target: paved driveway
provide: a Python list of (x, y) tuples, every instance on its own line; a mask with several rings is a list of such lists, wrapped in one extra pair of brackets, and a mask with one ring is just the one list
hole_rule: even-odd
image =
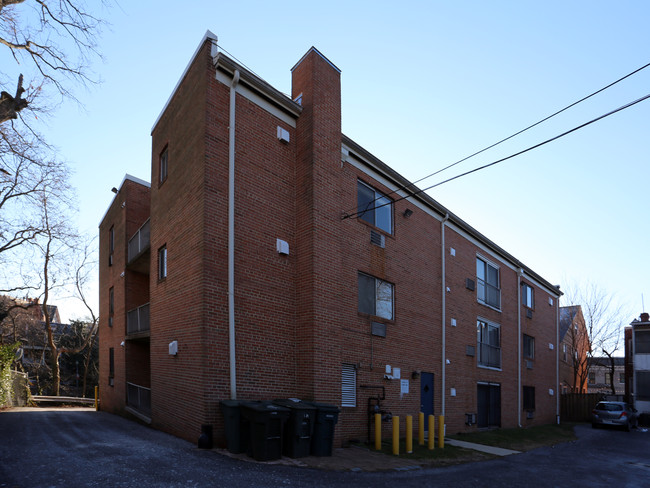
[(251, 463), (225, 457), (214, 451), (200, 451), (192, 444), (110, 414), (85, 410), (59, 409), (25, 409), (0, 412), (0, 487), (192, 487), (215, 486), (257, 487), (296, 486), (315, 487), (339, 486), (388, 487), (461, 486), (577, 486), (637, 487), (650, 485), (650, 432), (634, 431), (630, 433), (606, 430), (593, 430), (588, 426), (577, 426), (578, 441), (493, 460), (444, 468), (382, 473), (327, 472), (297, 467)]

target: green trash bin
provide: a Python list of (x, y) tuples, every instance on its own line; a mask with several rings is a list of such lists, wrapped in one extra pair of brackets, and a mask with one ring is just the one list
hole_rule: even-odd
[(250, 433), (247, 454), (258, 461), (268, 461), (282, 458), (283, 427), (289, 416), (290, 410), (281, 406), (275, 405), (271, 402), (265, 401), (263, 402), (242, 402), (240, 406), (241, 415), (249, 424)]
[(312, 436), (310, 452), (312, 456), (332, 456), (333, 441), (335, 428), (340, 410), (336, 405), (327, 404), (318, 402), (304, 402), (311, 404), (317, 409), (316, 420)]
[(240, 407), (243, 401), (233, 400), (225, 400), (220, 402), (221, 411), (224, 417), (224, 426), (227, 448), (232, 453), (236, 454), (246, 452), (250, 435), (249, 422), (241, 416)]
[(274, 404), (290, 409), (289, 417), (284, 428), (283, 454), (289, 457), (294, 458), (306, 457), (310, 455), (311, 441), (317, 409), (309, 403), (303, 402), (297, 399), (278, 399), (273, 401)]

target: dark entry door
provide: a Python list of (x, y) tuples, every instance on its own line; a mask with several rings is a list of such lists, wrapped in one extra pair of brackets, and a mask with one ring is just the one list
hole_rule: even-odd
[(434, 403), (434, 395), (433, 384), (434, 377), (433, 373), (421, 372), (421, 402), (420, 411), (424, 413), (425, 419), (424, 425), (426, 430), (428, 430), (428, 415), (432, 415), (434, 411), (433, 407)]
[(482, 383), (477, 385), (477, 424), (479, 428), (484, 427), (500, 426), (501, 400), (499, 384), (484, 384)]

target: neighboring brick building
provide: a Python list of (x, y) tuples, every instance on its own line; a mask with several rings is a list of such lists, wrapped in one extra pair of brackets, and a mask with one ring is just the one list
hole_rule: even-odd
[[(608, 395), (624, 395), (625, 391), (625, 382), (624, 357), (615, 357), (611, 358), (604, 356), (602, 357), (593, 357), (589, 360), (588, 387), (588, 393), (602, 393)], [(612, 392), (612, 383), (614, 387), (614, 392)], [(612, 372), (612, 360), (614, 363)]]
[(589, 362), (590, 341), (581, 306), (576, 304), (571, 306), (560, 307), (559, 330), (560, 345), (559, 358), (560, 383), (561, 393), (587, 393)]
[(223, 441), (223, 419), (218, 408), (220, 400), (295, 397), (333, 403), (342, 408), (335, 441), (366, 437), (369, 405), (381, 400), (382, 408), (400, 416), (419, 412), (444, 414), (448, 433), (490, 426), (512, 427), (554, 422), (558, 413), (558, 289), (424, 193), (419, 193), (398, 173), (341, 133), (340, 70), (312, 47), (292, 70), (292, 94), (290, 99), (216, 49), (216, 40), (208, 32), (152, 130), (152, 185), (127, 175), (100, 226), (101, 409), (119, 413), (130, 412), (175, 435), (196, 441), (202, 424), (213, 424), (217, 438)]

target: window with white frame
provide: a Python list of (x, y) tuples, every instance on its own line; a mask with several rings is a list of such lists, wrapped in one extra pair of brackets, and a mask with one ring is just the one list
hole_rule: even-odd
[(380, 192), (358, 180), (358, 206), (359, 218), (369, 223), (392, 235), (392, 201)]
[(356, 407), (356, 367), (351, 364), (342, 364), (342, 389), (341, 406), (346, 407)]
[(524, 334), (523, 337), (523, 352), (524, 358), (529, 359), (534, 359), (535, 353), (535, 341), (534, 337)]
[(388, 282), (360, 272), (358, 274), (358, 308), (359, 312), (368, 314), (391, 320), (393, 319), (393, 285)]
[(534, 307), (534, 289), (529, 285), (523, 282), (522, 287), (522, 303), (525, 307), (533, 309)]
[(477, 322), (477, 335), (478, 365), (491, 368), (501, 368), (500, 326), (480, 319)]
[(596, 383), (596, 376), (595, 372), (589, 372), (588, 377), (588, 384), (592, 384), (592, 385)]
[(490, 306), (499, 309), (501, 304), (500, 295), (500, 286), (499, 267), (478, 256), (476, 261), (477, 275), (477, 296), (479, 302)]

